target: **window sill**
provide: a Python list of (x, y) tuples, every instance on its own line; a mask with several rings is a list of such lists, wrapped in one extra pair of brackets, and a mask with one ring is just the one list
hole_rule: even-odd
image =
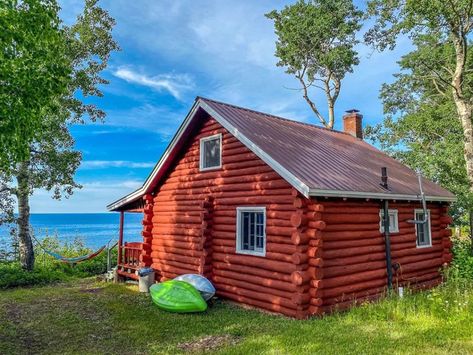
[(252, 251), (242, 250), (236, 250), (236, 254), (248, 255), (252, 256), (265, 257), (265, 251), (263, 252)]
[(221, 164), (220, 166), (213, 167), (203, 168), (199, 168), (199, 172), (203, 172), (217, 170), (223, 169), (222, 168)]
[(430, 245), (419, 245), (421, 246), (417, 245), (416, 244), (416, 248), (421, 249), (428, 248), (432, 247), (431, 243)]
[[(396, 234), (400, 233), (399, 230), (394, 230), (396, 231), (389, 231), (390, 234)], [(380, 230), (380, 233), (383, 234), (384, 234), (384, 230)]]

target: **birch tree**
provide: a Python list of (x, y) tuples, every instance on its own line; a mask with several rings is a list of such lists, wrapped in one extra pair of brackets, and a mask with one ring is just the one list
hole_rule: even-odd
[(81, 162), (81, 154), (74, 149), (74, 141), (68, 129), (75, 124), (82, 124), (89, 120), (95, 121), (104, 119), (105, 113), (96, 105), (86, 101), (88, 97), (102, 97), (100, 86), (109, 83), (99, 75), (106, 68), (111, 52), (119, 49), (111, 34), (115, 21), (106, 11), (97, 5), (98, 0), (86, 0), (84, 9), (72, 26), (61, 25), (60, 32), (66, 45), (66, 52), (70, 65), (70, 76), (66, 93), (54, 97), (57, 109), (44, 114), (38, 124), (38, 133), (28, 146), (26, 158), (17, 163), (12, 163), (0, 177), (0, 198), (4, 199), (0, 206), (4, 217), (12, 216), (13, 208), (12, 200), (16, 199), (18, 206), (18, 217), (16, 218), (19, 240), (20, 260), (23, 268), (30, 270), (34, 267), (34, 256), (30, 226), (30, 211), (29, 200), (34, 191), (40, 188), (52, 192), (52, 198), (59, 199), (71, 195), (80, 185), (74, 181), (74, 175)]
[[(463, 155), (470, 192), (473, 192), (473, 125), (472, 121), (473, 99), (473, 69), (471, 65), (472, 61), (468, 60), (472, 46), (471, 37), (473, 29), (473, 0), (371, 0), (368, 5), (368, 13), (376, 18), (376, 24), (366, 33), (365, 40), (381, 50), (394, 48), (400, 36), (408, 36), (416, 42), (427, 41), (432, 50), (425, 49), (423, 56), (418, 62), (417, 72), (419, 78), (429, 81), (438, 95), (444, 96), (452, 101), (462, 130)], [(473, 225), (473, 211), (470, 210), (470, 225)], [(444, 48), (439, 52), (438, 48)]]
[[(265, 16), (273, 20), (277, 38), (275, 55), (279, 60), (277, 65), (286, 68), (286, 73), (293, 75), (299, 83), (303, 98), (323, 126), (333, 129), (335, 121), (334, 109), (341, 90), (342, 81), (346, 74), (353, 72), (353, 67), (359, 64), (358, 54), (354, 48), (357, 43), (356, 34), (361, 27), (361, 20), (362, 12), (356, 8), (351, 0), (299, 0), (295, 4), (285, 7), (282, 11), (273, 10)], [(321, 90), (325, 94), (328, 116), (323, 115), (312, 94), (312, 88)]]
[(49, 111), (54, 110), (57, 103), (56, 97), (66, 92), (70, 77), (70, 60), (66, 54), (66, 45), (60, 25), (57, 2), (52, 0), (0, 0), (0, 158), (0, 169), (3, 171), (9, 168), (11, 161), (16, 162), (27, 158), (29, 145), (37, 135), (42, 117)]

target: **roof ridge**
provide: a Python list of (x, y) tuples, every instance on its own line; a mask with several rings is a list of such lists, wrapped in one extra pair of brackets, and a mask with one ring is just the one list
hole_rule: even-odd
[(201, 96), (197, 96), (196, 101), (200, 99), (206, 101), (208, 101), (238, 109), (247, 111), (259, 114), (273, 118), (293, 123), (311, 127), (318, 129), (324, 130), (330, 132), (346, 135), (355, 139), (360, 140), (357, 138), (352, 136), (351, 134), (341, 131), (308, 123), (286, 118), (272, 114), (267, 113), (249, 108), (231, 104), (216, 100), (207, 98)]

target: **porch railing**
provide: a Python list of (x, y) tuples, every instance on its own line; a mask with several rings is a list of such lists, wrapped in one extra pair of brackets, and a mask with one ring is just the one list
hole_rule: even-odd
[(120, 251), (120, 266), (131, 269), (138, 269), (140, 266), (140, 258), (142, 250), (142, 243), (138, 242), (125, 242)]

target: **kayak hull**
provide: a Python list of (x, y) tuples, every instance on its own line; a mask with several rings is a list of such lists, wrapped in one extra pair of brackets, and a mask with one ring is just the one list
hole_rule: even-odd
[(205, 311), (207, 308), (207, 304), (199, 292), (191, 285), (183, 281), (170, 280), (157, 284), (152, 285), (150, 288), (150, 294), (153, 302), (160, 308), (167, 311), (180, 313), (201, 312)]
[(208, 279), (201, 275), (195, 274), (184, 274), (174, 278), (174, 280), (183, 281), (188, 283), (195, 287), (200, 293), (204, 299), (204, 300), (208, 301), (210, 299), (214, 296), (216, 291), (214, 286), (212, 284)]

